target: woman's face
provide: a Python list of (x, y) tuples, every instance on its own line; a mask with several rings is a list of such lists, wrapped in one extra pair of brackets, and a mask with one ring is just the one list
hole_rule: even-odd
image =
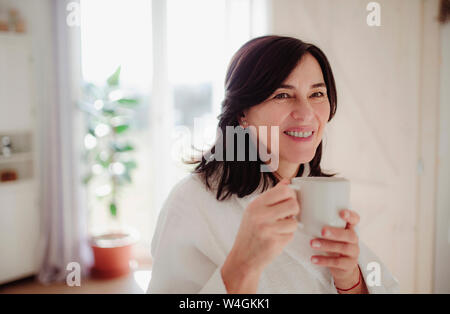
[(269, 153), (276, 154), (277, 150), (270, 137), (270, 127), (279, 126), (279, 147), (278, 154), (280, 162), (285, 162), (299, 164), (311, 161), (315, 154), (316, 150), (322, 139), (323, 132), (330, 114), (330, 106), (327, 94), (327, 90), (319, 63), (311, 54), (307, 53), (302, 57), (300, 61), (280, 87), (265, 101), (244, 111), (244, 116), (241, 120), (241, 126), (243, 120), (247, 121), (249, 126), (254, 126), (258, 131), (262, 125), (267, 127), (267, 138), (258, 136), (258, 141), (266, 146)]

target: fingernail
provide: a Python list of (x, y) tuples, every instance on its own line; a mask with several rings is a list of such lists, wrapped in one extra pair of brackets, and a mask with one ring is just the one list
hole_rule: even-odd
[(349, 210), (345, 210), (343, 215), (344, 219), (348, 219), (350, 215), (351, 214), (347, 211)]
[(328, 229), (324, 229), (323, 234), (323, 236), (327, 237), (331, 236), (331, 233)]
[(312, 247), (317, 248), (319, 248), (321, 245), (320, 241), (315, 240), (313, 241), (312, 242)]
[(311, 262), (315, 264), (318, 263), (318, 258), (314, 257), (312, 257), (311, 261), (313, 261)]

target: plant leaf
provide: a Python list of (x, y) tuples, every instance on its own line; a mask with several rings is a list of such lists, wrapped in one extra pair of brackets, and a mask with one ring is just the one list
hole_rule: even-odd
[(121, 70), (121, 66), (119, 66), (115, 72), (107, 79), (107, 83), (110, 87), (117, 86), (119, 85), (120, 75)]
[(132, 180), (129, 172), (127, 171), (126, 171), (123, 176), (123, 177), (128, 183), (132, 183)]
[(117, 215), (117, 208), (116, 204), (112, 202), (112, 204), (111, 202), (109, 207), (110, 211), (110, 214), (114, 217), (118, 216)]
[(116, 152), (124, 152), (133, 151), (134, 149), (134, 148), (130, 143), (122, 144), (116, 143), (112, 143), (112, 149)]
[(136, 99), (126, 98), (122, 98), (117, 101), (119, 104), (124, 106), (131, 107), (137, 106), (139, 103), (140, 102)]
[(107, 160), (102, 160), (104, 159), (100, 158), (100, 153), (99, 151), (95, 158), (96, 162), (98, 162), (103, 168), (107, 169), (111, 163), (111, 156), (109, 156)]
[(121, 124), (123, 125), (118, 125), (114, 127), (114, 129), (115, 133), (119, 134), (124, 132), (125, 131), (129, 129), (129, 125), (127, 124)]
[(102, 109), (103, 113), (110, 115), (115, 115), (116, 113), (116, 109), (111, 106), (104, 106)]
[(134, 169), (137, 168), (137, 163), (134, 161), (128, 161), (123, 163), (124, 165), (127, 169), (128, 170)]

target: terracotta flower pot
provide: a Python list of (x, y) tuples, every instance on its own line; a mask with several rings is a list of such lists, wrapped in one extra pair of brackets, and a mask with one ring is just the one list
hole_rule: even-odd
[(93, 250), (94, 260), (94, 264), (91, 270), (91, 276), (95, 278), (101, 278), (105, 279), (119, 277), (128, 274), (130, 271), (130, 261), (132, 257), (132, 247), (137, 241), (137, 235), (132, 232), (119, 231), (121, 232), (116, 232), (106, 233), (91, 237), (91, 246)]

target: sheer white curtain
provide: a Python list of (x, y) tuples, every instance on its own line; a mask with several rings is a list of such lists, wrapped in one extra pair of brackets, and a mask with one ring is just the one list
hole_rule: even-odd
[(45, 82), (38, 92), (47, 94), (47, 102), (40, 105), (39, 118), (39, 140), (40, 188), (42, 216), (42, 236), (40, 240), (40, 250), (42, 257), (38, 278), (43, 283), (64, 279), (67, 273), (66, 266), (72, 262), (80, 263), (82, 275), (86, 275), (91, 258), (88, 243), (86, 224), (86, 211), (83, 190), (81, 186), (80, 163), (81, 153), (77, 144), (82, 143), (79, 128), (79, 113), (76, 106), (80, 81), (80, 58), (79, 29), (76, 25), (69, 26), (66, 19), (69, 13), (67, 5), (71, 3), (76, 5), (77, 1), (59, 0), (51, 0), (49, 6), (51, 22), (50, 26), (52, 34), (50, 39), (48, 51), (49, 55), (43, 56), (39, 62), (48, 62), (50, 56), (52, 63), (47, 63), (46, 74), (42, 78)]

